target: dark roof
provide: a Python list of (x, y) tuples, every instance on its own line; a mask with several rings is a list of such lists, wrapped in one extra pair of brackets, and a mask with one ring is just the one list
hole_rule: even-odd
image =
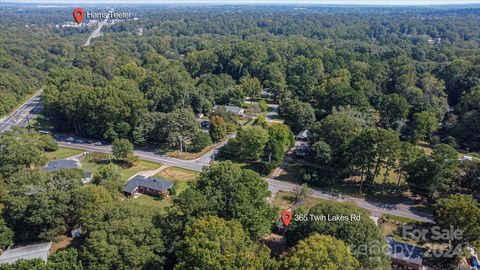
[(76, 161), (72, 160), (53, 160), (55, 161), (50, 161), (44, 168), (45, 171), (52, 171), (60, 169), (72, 169), (79, 168), (79, 164)]
[(392, 258), (395, 259), (416, 264), (418, 265), (422, 265), (423, 259), (423, 255), (424, 251), (420, 248), (406, 243), (397, 241), (391, 237), (386, 237), (386, 240), (389, 246), (387, 254)]
[(174, 183), (170, 181), (166, 180), (159, 179), (154, 177), (146, 177), (139, 175), (136, 176), (130, 180), (128, 182), (124, 189), (124, 192), (132, 194), (138, 187), (142, 187), (158, 191), (164, 191), (172, 187)]

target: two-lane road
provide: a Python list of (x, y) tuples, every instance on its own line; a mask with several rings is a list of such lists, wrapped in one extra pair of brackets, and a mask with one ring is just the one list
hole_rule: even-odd
[[(351, 202), (355, 204), (359, 207), (367, 210), (374, 216), (379, 217), (384, 214), (391, 214), (420, 221), (428, 222), (432, 222), (432, 216), (414, 210), (414, 207), (406, 204), (398, 204), (394, 205), (370, 202), (363, 199), (335, 194), (316, 189), (312, 189), (312, 196), (332, 201), (345, 202)], [(222, 143), (212, 150), (195, 160), (184, 160), (158, 154), (150, 151), (139, 149), (135, 150), (134, 154), (138, 156), (141, 160), (156, 162), (171, 166), (175, 166), (195, 171), (202, 171), (203, 167), (209, 165), (217, 150), (225, 144)], [(0, 121), (0, 133), (11, 128), (13, 126), (27, 126), (28, 121), (34, 118), (41, 109), (40, 97), (42, 93), (42, 89), (9, 116)], [(79, 149), (94, 152), (99, 152), (112, 153), (111, 145), (98, 145), (83, 143), (67, 142), (64, 138), (57, 140), (60, 146)], [(283, 190), (290, 191), (294, 191), (300, 186), (290, 182), (267, 178), (266, 181), (268, 182), (270, 190), (275, 191)]]

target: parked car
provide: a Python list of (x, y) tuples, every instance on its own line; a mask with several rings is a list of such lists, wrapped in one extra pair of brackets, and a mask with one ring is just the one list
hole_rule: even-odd
[(75, 139), (72, 137), (68, 137), (67, 136), (66, 141), (71, 142), (73, 142)]
[(209, 129), (210, 127), (210, 121), (202, 121), (201, 123), (201, 127), (204, 129)]
[(99, 146), (103, 145), (102, 144), (102, 142), (95, 142), (94, 145)]
[(79, 139), (75, 140), (75, 143), (80, 143), (78, 144), (84, 143), (84, 141)]

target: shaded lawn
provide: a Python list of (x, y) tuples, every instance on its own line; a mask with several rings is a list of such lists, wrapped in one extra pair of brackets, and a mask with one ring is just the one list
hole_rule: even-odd
[(171, 196), (167, 198), (155, 197), (147, 195), (141, 195), (140, 197), (134, 198), (130, 198), (128, 199), (130, 203), (133, 203), (138, 204), (143, 206), (152, 207), (160, 209), (165, 210), (165, 207), (167, 207), (171, 204), (172, 196)]
[[(276, 195), (273, 201), (272, 200), (272, 205), (278, 207), (279, 209), (279, 214), (285, 210), (291, 207), (295, 202), (295, 193), (290, 191), (288, 191), (280, 190)], [(325, 202), (326, 201), (320, 198), (309, 196), (305, 201), (302, 207), (307, 210), (323, 202)]]
[[(103, 165), (113, 162), (113, 156), (109, 154), (101, 153), (91, 153), (84, 157), (81, 161), (82, 165), (82, 169), (85, 171), (89, 171), (95, 173)], [(125, 182), (134, 175), (139, 172), (144, 171), (154, 170), (160, 167), (163, 164), (146, 161), (139, 160), (135, 165), (129, 168), (124, 168), (120, 167), (122, 171), (122, 180)]]
[(230, 161), (235, 164), (239, 166), (243, 169), (247, 169), (252, 170), (256, 172), (261, 175), (263, 175), (263, 172), (264, 170), (259, 162), (255, 162), (243, 161), (231, 158), (219, 157), (216, 160), (217, 162)]
[(204, 148), (202, 151), (194, 153), (185, 152), (175, 151), (171, 151), (166, 153), (167, 155), (172, 157), (177, 158), (184, 160), (191, 160), (196, 159), (202, 156), (208, 152), (216, 147), (219, 143), (215, 144), (212, 144)]
[(63, 147), (59, 147), (59, 149), (55, 151), (51, 152), (47, 152), (46, 155), (47, 159), (50, 161), (52, 160), (63, 159), (77, 155), (81, 154), (82, 153), (86, 151), (82, 150), (81, 150)]

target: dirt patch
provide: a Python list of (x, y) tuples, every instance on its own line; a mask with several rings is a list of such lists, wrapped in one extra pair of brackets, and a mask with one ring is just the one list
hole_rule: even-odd
[(53, 243), (52, 246), (51, 252), (52, 254), (60, 250), (68, 248), (80, 248), (80, 247), (83, 243), (84, 239), (80, 238), (75, 238), (64, 236), (60, 239), (60, 240)]
[(264, 244), (271, 250), (271, 254), (275, 257), (277, 257), (288, 249), (288, 244), (287, 246), (286, 239), (281, 235), (276, 234), (272, 234), (260, 240), (260, 242)]
[(195, 180), (198, 175), (198, 173), (196, 172), (182, 169), (173, 167), (169, 167), (159, 173), (159, 175), (169, 179), (180, 180)]

